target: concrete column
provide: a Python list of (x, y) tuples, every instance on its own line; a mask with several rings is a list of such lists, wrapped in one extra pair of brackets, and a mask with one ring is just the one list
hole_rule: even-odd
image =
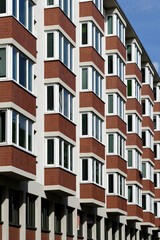
[(109, 221), (108, 224), (108, 238), (109, 240), (112, 239), (112, 222)]
[(64, 205), (64, 214), (62, 218), (62, 231), (63, 235), (62, 236), (62, 240), (66, 240), (67, 238), (67, 228), (66, 227), (67, 223), (66, 212), (66, 208)]
[(138, 230), (137, 229), (135, 233), (136, 235), (136, 239), (139, 240), (140, 240), (140, 231)]
[(53, 200), (51, 203), (50, 201), (50, 206), (49, 213), (50, 211), (49, 221), (49, 225), (50, 233), (49, 238), (50, 240), (54, 240), (55, 236), (54, 232), (55, 234), (55, 230), (54, 217), (55, 219), (54, 205)]
[(115, 225), (116, 229), (115, 234), (115, 239), (118, 240), (119, 240), (119, 223), (116, 223)]
[(83, 235), (84, 239), (87, 239), (87, 215), (88, 214), (84, 213), (84, 218), (83, 231)]
[(35, 206), (35, 213), (36, 211), (35, 217), (36, 215), (35, 222), (35, 227), (37, 228), (36, 233), (36, 240), (41, 240), (41, 197), (39, 197), (36, 199)]
[(130, 240), (130, 229), (128, 227), (126, 232), (127, 236), (127, 240)]
[(26, 238), (26, 193), (24, 192), (20, 192), (20, 203), (19, 216), (20, 222), (19, 222), (21, 226), (20, 229), (20, 239), (21, 239), (25, 240)]
[(5, 188), (4, 189), (3, 194), (2, 199), (3, 197), (2, 208), (2, 219), (3, 223), (2, 228), (2, 240), (9, 240), (9, 191), (7, 187)]
[(124, 223), (121, 227), (121, 239), (124, 240), (125, 240), (125, 225)]
[(94, 223), (92, 229), (92, 239), (96, 239), (96, 216), (94, 216)]
[(101, 220), (101, 239), (105, 239), (105, 235), (104, 232), (105, 226), (104, 228), (105, 224), (105, 219), (103, 217)]
[(77, 209), (74, 209), (73, 214), (72, 218), (73, 216), (73, 230), (74, 240), (77, 240)]

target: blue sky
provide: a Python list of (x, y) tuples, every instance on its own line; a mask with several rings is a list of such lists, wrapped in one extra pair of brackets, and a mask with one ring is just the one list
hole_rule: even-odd
[(150, 58), (157, 70), (160, 75), (160, 0), (117, 0), (122, 9), (133, 27), (144, 47)]

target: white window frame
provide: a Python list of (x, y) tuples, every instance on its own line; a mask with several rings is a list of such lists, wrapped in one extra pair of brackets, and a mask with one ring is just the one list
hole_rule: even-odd
[[(118, 173), (114, 173), (110, 172), (112, 173), (107, 173), (107, 195), (109, 196), (118, 195), (116, 196), (121, 196), (122, 198), (126, 198), (126, 188), (125, 190), (126, 182), (126, 178), (122, 175)], [(109, 182), (109, 175), (113, 175), (113, 193), (109, 193), (109, 186), (108, 188), (109, 184), (108, 186)], [(122, 195), (120, 192), (120, 185), (122, 182)]]

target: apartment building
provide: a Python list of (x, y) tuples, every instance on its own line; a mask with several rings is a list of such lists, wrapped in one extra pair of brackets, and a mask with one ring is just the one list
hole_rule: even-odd
[(0, 239), (5, 240), (102, 240), (153, 240), (160, 239), (160, 78), (147, 53), (123, 11), (115, 0), (0, 0), (0, 7)]

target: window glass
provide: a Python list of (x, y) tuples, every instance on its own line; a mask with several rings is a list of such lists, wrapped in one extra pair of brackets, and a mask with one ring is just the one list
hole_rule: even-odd
[(156, 188), (157, 186), (157, 174), (154, 174), (154, 184)]
[(5, 117), (5, 112), (1, 111), (0, 112), (0, 142), (5, 142), (6, 141), (5, 138), (5, 126), (6, 128), (5, 124), (5, 120), (6, 122)]
[(62, 213), (62, 207), (64, 207), (58, 204), (55, 204), (55, 233), (61, 233), (61, 227)]
[(146, 132), (143, 131), (142, 134), (142, 140), (143, 146), (146, 146)]
[(70, 120), (73, 120), (73, 98), (70, 94)]
[(2, 13), (6, 13), (6, 0), (0, 0), (0, 15)]
[(132, 150), (128, 150), (128, 167), (132, 167)]
[(146, 163), (142, 163), (142, 170), (143, 178), (146, 178)]
[(62, 89), (63, 88), (59, 87), (59, 112), (62, 113)]
[(64, 12), (68, 17), (68, 0), (63, 0), (63, 5), (64, 3), (63, 9), (64, 7)]
[(11, 190), (9, 190), (9, 222), (10, 224), (19, 225), (19, 209), (20, 205), (19, 196), (19, 192)]
[(32, 151), (32, 122), (30, 121), (28, 121), (28, 150)]
[(47, 5), (53, 5), (54, 4), (54, 0), (47, 0)]
[(142, 73), (142, 83), (145, 83), (145, 68), (143, 68), (141, 69)]
[(52, 33), (47, 33), (47, 56), (48, 58), (53, 57), (54, 57), (54, 34)]
[(108, 34), (113, 34), (113, 17), (112, 16), (108, 16)]
[(127, 96), (132, 96), (132, 80), (128, 80), (127, 83)]
[(142, 195), (142, 206), (143, 210), (146, 210), (146, 195)]
[(82, 25), (82, 44), (88, 44), (88, 30), (87, 25), (88, 27), (87, 23), (83, 24)]
[(78, 210), (77, 218), (78, 216), (78, 221), (79, 225), (77, 229), (77, 235), (79, 238), (83, 238), (83, 213), (79, 211)]
[(34, 228), (35, 226), (35, 196), (31, 195), (27, 195), (26, 198), (26, 226), (29, 227)]
[(12, 114), (12, 142), (16, 144), (17, 142), (17, 115), (14, 111)]
[(108, 113), (113, 113), (113, 95), (108, 95)]
[(63, 140), (59, 139), (59, 165), (62, 166), (62, 141)]
[(114, 135), (113, 134), (109, 134), (108, 137), (109, 144), (108, 145), (108, 151), (109, 153), (113, 153), (114, 139)]
[(157, 146), (158, 145), (154, 144), (154, 158), (157, 158)]
[(131, 132), (132, 130), (132, 115), (128, 115), (128, 132)]
[(26, 58), (23, 56), (25, 55), (19, 54), (19, 83), (24, 87), (26, 87)]
[(54, 87), (52, 86), (47, 86), (47, 111), (51, 111), (54, 110)]
[(112, 74), (113, 72), (113, 56), (108, 56), (108, 74)]
[(132, 198), (132, 186), (128, 186), (128, 202), (132, 202), (133, 201)]
[(127, 61), (132, 61), (131, 49), (131, 45), (127, 45)]
[(47, 142), (47, 164), (54, 164), (54, 139), (48, 139)]
[(64, 59), (64, 63), (67, 67), (68, 65), (68, 45), (69, 45), (67, 40), (64, 38), (64, 57), (63, 55)]
[(88, 159), (83, 159), (82, 162), (82, 180), (84, 181), (88, 180)]
[(88, 135), (88, 115), (86, 114), (82, 114), (82, 135)]
[(0, 77), (6, 77), (6, 48), (0, 48)]
[(67, 143), (65, 141), (64, 143), (64, 167), (68, 169), (69, 167), (69, 162), (68, 159), (69, 161), (68, 157), (69, 159), (68, 152), (68, 147), (69, 147)]
[(88, 69), (87, 68), (83, 68), (82, 71), (82, 89), (88, 89)]
[(156, 102), (157, 98), (157, 92), (156, 87), (153, 87), (154, 99)]
[(156, 120), (156, 116), (153, 116), (154, 129), (158, 128), (157, 127), (157, 125), (156, 122), (157, 124)]
[(15, 48), (13, 48), (13, 79), (17, 81), (17, 50), (16, 52)]
[(21, 115), (19, 115), (19, 145), (24, 148), (26, 148), (26, 121), (25, 117), (24, 117)]
[(32, 31), (32, 5), (30, 1), (28, 3), (28, 27), (29, 31), (33, 32)]
[(146, 110), (146, 107), (145, 100), (142, 100), (142, 114), (145, 114)]
[(32, 93), (32, 64), (29, 60), (28, 62), (28, 91), (29, 89)]
[(99, 139), (99, 119), (100, 118), (96, 117), (96, 139), (100, 140)]
[(154, 205), (154, 214), (156, 217), (158, 212), (157, 211), (157, 202), (155, 202)]
[(72, 234), (73, 236), (73, 209), (68, 207), (66, 209), (66, 214), (67, 228), (67, 235), (71, 236)]
[(49, 228), (49, 203), (46, 199), (42, 199), (41, 204), (41, 226), (42, 230), (47, 230), (48, 232)]
[(96, 240), (101, 240), (101, 218), (99, 217), (97, 217), (96, 222)]
[(69, 101), (68, 97), (68, 93), (65, 89), (64, 91), (64, 114), (67, 118), (69, 116), (68, 113), (69, 112), (68, 105), (68, 101)]
[(19, 3), (19, 20), (25, 27), (26, 25), (26, 1), (24, 0), (20, 0)]
[(99, 164), (96, 160), (96, 183), (99, 184)]
[(113, 193), (114, 191), (114, 185), (113, 178), (113, 174), (109, 174), (108, 178), (109, 176), (108, 181), (109, 181), (108, 184), (109, 193)]

